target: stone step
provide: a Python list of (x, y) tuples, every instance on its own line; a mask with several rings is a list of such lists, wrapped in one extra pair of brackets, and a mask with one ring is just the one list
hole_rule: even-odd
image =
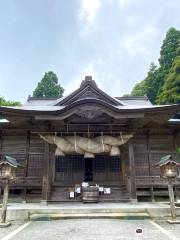
[(126, 214), (124, 213), (131, 214), (142, 213), (147, 213), (146, 208), (140, 208), (136, 207), (132, 208), (123, 208), (125, 207), (117, 208), (103, 208), (98, 204), (90, 203), (92, 204), (85, 204), (79, 205), (82, 207), (74, 208), (66, 208), (56, 209), (58, 208), (52, 209), (30, 209), (29, 212), (30, 215), (37, 214), (77, 214), (87, 214), (94, 213), (92, 214), (98, 213), (96, 214), (104, 213), (102, 214), (117, 213), (121, 213)]
[(50, 214), (46, 213), (42, 214), (31, 214), (30, 216), (30, 220), (33, 221), (46, 221), (64, 219), (76, 219), (85, 218), (83, 219), (91, 218), (98, 219), (103, 218), (108, 218), (127, 219), (135, 220), (140, 219), (146, 219), (150, 218), (149, 214), (145, 212), (141, 213), (132, 213), (128, 212), (114, 213), (102, 213), (104, 212), (99, 213), (95, 212), (97, 213), (66, 213)]

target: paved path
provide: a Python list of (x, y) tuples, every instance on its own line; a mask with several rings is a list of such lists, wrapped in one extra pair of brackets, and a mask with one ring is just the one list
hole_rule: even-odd
[(157, 208), (157, 209), (161, 208), (165, 208), (169, 209), (169, 205), (168, 204), (155, 202), (156, 203), (148, 202), (143, 202), (133, 203), (129, 202), (123, 203), (102, 203), (104, 202), (99, 203), (85, 204), (77, 202), (71, 202), (69, 203), (49, 203), (48, 205), (44, 205), (39, 203), (9, 203), (8, 205), (8, 209), (12, 210), (27, 209), (31, 209), (29, 210), (36, 209), (40, 210), (45, 209), (51, 210), (54, 209), (89, 209), (93, 208), (95, 209), (110, 208), (115, 209), (119, 208), (124, 209), (130, 209), (128, 208), (135, 209), (146, 209)]
[[(74, 220), (43, 221), (35, 222), (30, 222), (30, 224), (22, 223), (19, 228), (20, 223), (13, 226), (3, 232), (0, 229), (0, 239), (3, 240), (127, 240), (125, 239), (132, 240), (144, 239), (153, 240), (176, 240), (180, 239), (180, 229), (179, 225), (170, 225), (164, 222), (155, 223), (150, 220), (129, 220), (107, 219), (78, 219)], [(136, 227), (141, 227), (143, 230), (143, 234), (136, 234)], [(14, 237), (13, 234), (14, 230), (16, 231)], [(7, 235), (10, 233), (12, 235)]]

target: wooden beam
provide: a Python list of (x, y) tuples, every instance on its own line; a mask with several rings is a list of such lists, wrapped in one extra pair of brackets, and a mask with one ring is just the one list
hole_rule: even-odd
[(137, 200), (136, 189), (136, 185), (135, 170), (135, 166), (134, 151), (133, 144), (132, 140), (130, 140), (128, 145), (129, 155), (129, 170), (130, 186), (130, 196), (131, 200), (136, 202)]
[[(114, 113), (104, 110), (103, 111), (103, 112), (112, 117), (116, 119), (124, 119), (131, 118), (129, 119), (140, 118), (144, 118), (144, 113)], [(35, 115), (35, 120), (46, 120), (61, 121), (65, 119), (70, 117), (72, 115), (76, 113), (76, 111), (72, 111), (70, 112), (65, 115), (54, 116), (52, 115)]]

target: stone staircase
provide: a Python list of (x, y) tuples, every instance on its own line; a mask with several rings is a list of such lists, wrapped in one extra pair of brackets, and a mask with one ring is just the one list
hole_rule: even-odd
[[(124, 202), (129, 201), (129, 195), (124, 184), (120, 186), (111, 186), (111, 194), (109, 195), (105, 195), (105, 194), (99, 197), (99, 201), (102, 202)], [(81, 196), (79, 196), (74, 199), (69, 199), (69, 188), (67, 187), (56, 187), (58, 186), (52, 188), (52, 190), (50, 200), (52, 202), (80, 202), (81, 200)]]
[(41, 210), (37, 211), (31, 211), (29, 215), (29, 219), (32, 221), (45, 221), (63, 219), (115, 219), (129, 219), (134, 220), (139, 219), (139, 220), (151, 218), (146, 210), (146, 209), (119, 208), (107, 207), (99, 207), (101, 208), (95, 207), (99, 205), (95, 204), (86, 204), (84, 208), (72, 207), (61, 209)]

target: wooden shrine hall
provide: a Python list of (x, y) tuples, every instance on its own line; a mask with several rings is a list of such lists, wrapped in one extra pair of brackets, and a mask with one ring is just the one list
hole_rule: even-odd
[[(101, 194), (98, 201), (121, 201), (136, 200), (142, 197), (147, 197), (152, 200), (157, 197), (168, 196), (166, 180), (160, 178), (160, 170), (153, 166), (165, 155), (170, 154), (177, 159), (176, 148), (180, 146), (180, 105), (152, 105), (147, 97), (112, 97), (101, 90), (91, 76), (86, 76), (79, 88), (67, 96), (59, 99), (47, 98), (37, 98), (29, 97), (25, 105), (21, 107), (0, 107), (0, 153), (16, 158), (24, 167), (17, 171), (17, 178), (10, 185), (11, 196), (20, 196), (27, 201), (81, 201), (81, 196), (77, 196), (71, 199), (68, 193), (73, 191), (83, 183), (111, 190), (107, 193)], [(175, 184), (175, 195), (179, 197), (180, 183), (178, 177)], [(0, 187), (4, 187), (1, 180)]]

